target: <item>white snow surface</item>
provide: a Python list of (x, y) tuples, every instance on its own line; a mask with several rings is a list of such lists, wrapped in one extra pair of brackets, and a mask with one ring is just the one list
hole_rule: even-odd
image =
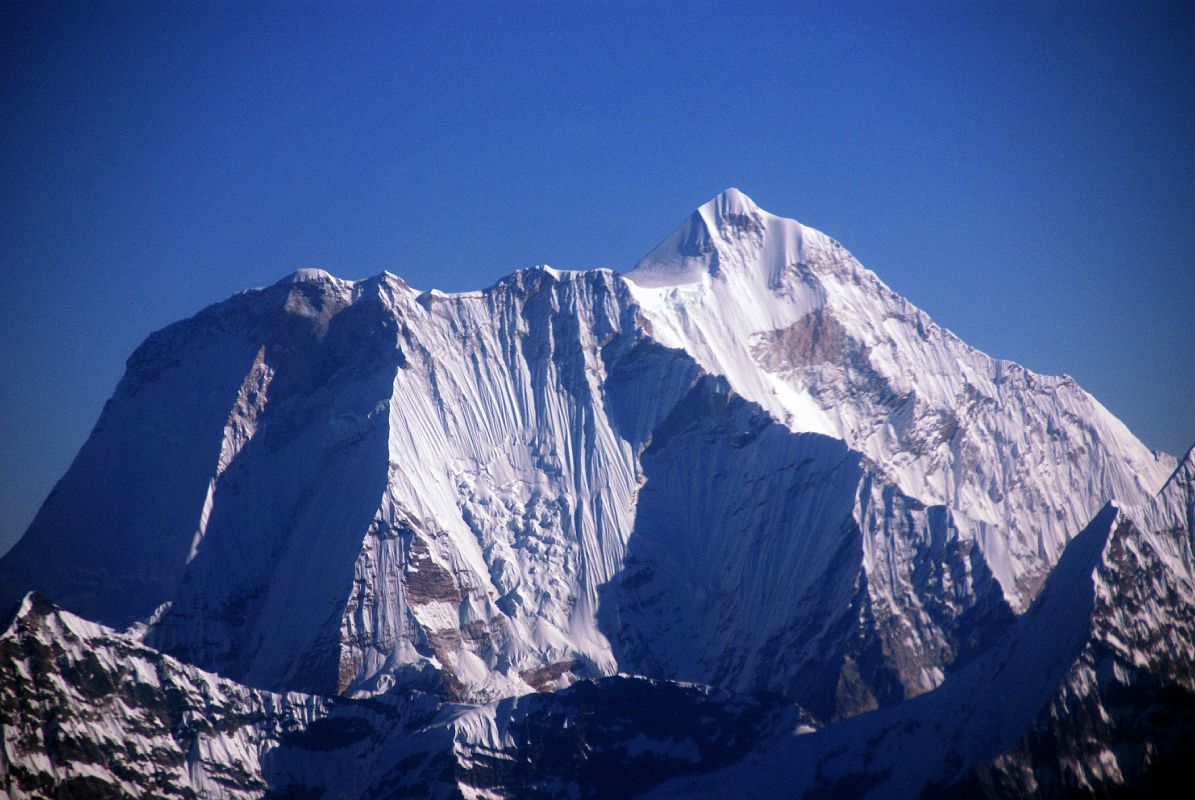
[(654, 339), (690, 353), (708, 372), (726, 376), (732, 387), (796, 431), (814, 431), (840, 438), (867, 456), (886, 478), (925, 503), (946, 505), (992, 527), (981, 543), (991, 566), (1015, 606), (1024, 608), (1037, 584), (1031, 579), (1054, 562), (1065, 544), (1110, 497), (1136, 504), (1156, 491), (1176, 464), (1170, 455), (1150, 452), (1124, 425), (1068, 377), (1042, 376), (971, 348), (881, 282), (836, 241), (793, 220), (769, 214), (736, 189), (730, 189), (703, 206), (625, 276)]
[[(954, 654), (955, 624), (969, 608), (1003, 596), (1016, 611), (1026, 608), (1066, 543), (1111, 498), (1138, 505), (1155, 493), (1175, 466), (1174, 458), (1150, 452), (1072, 379), (1041, 376), (970, 348), (889, 289), (827, 235), (765, 212), (733, 188), (707, 203), (630, 272), (523, 269), (482, 292), (420, 292), (390, 273), (350, 282), (307, 268), (268, 288), (246, 292), (155, 334), (138, 350), (91, 437), (22, 541), (0, 564), (0, 586), (40, 590), (67, 608), (124, 627), (169, 604), (145, 631), (147, 643), (254, 686), (369, 695), (437, 673), (454, 696), (480, 702), (631, 667), (665, 678), (703, 681), (731, 688), (801, 690), (806, 661), (782, 663), (759, 656), (788, 631), (805, 630), (822, 647), (845, 647), (854, 628), (881, 638), (907, 695), (936, 687)], [(686, 565), (664, 596), (630, 585)], [(651, 635), (652, 618), (678, 612), (672, 637)]]

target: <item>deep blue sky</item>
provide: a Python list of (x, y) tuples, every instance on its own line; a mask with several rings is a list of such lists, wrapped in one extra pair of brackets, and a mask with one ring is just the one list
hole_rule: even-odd
[(1126, 4), (863, 5), (405, 5), (397, 7), (213, 4), (5, 4), (0, 7), (0, 254), (4, 297), (0, 313), (0, 552), (16, 539), (85, 439), (132, 350), (149, 332), (242, 289), (271, 282), (300, 266), (322, 266), (345, 278), (392, 270), (421, 288), (474, 289), (528, 264), (629, 267), (699, 204), (729, 185), (739, 186), (765, 208), (820, 228), (845, 244), (884, 280), (970, 343), (1043, 372), (1072, 374), (1151, 446), (1178, 453), (1195, 439), (1195, 16), (1191, 6)]

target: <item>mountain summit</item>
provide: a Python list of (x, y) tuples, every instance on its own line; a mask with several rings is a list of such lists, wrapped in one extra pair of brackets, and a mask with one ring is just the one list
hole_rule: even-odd
[(685, 223), (636, 265), (627, 275), (628, 279), (640, 286), (670, 286), (696, 282), (705, 274), (717, 275), (721, 259), (729, 249), (733, 250), (735, 241), (745, 235), (755, 237), (770, 248), (764, 258), (743, 266), (751, 266), (770, 271), (778, 264), (785, 265), (797, 261), (805, 228), (793, 220), (776, 217), (763, 211), (748, 197), (736, 188), (729, 188), (696, 210)]
[[(734, 188), (703, 205), (627, 274), (524, 269), (477, 293), (420, 292), (390, 273), (352, 282), (309, 268), (266, 288), (247, 291), (153, 334), (135, 353), (93, 433), (18, 545), (0, 561), (0, 601), (21, 611), (10, 633), (11, 681), (24, 680), (51, 630), (75, 642), (62, 655), (64, 665), (91, 647), (131, 652), (169, 672), (184, 695), (213, 680), (271, 717), (236, 741), (261, 755), (292, 726), (374, 731), (380, 723), (332, 700), (398, 703), (394, 718), (408, 719), (410, 697), (469, 705), (434, 728), (455, 746), (460, 791), (499, 796), (550, 762), (567, 784), (580, 762), (541, 760), (527, 772), (506, 772), (561, 720), (668, 699), (677, 714), (722, 720), (690, 742), (699, 762), (734, 738), (784, 749), (788, 729), (854, 731), (839, 720), (950, 705), (963, 683), (982, 684), (987, 654), (1010, 648), (1064, 667), (1083, 650), (1089, 619), (1103, 620), (1111, 637), (1144, 621), (1080, 609), (1066, 650), (1016, 650), (1059, 607), (1042, 598), (1044, 585), (1086, 586), (1084, 576), (1105, 568), (1127, 587), (1133, 567), (1109, 548), (1148, 547), (1168, 555), (1146, 565), (1173, 614), (1188, 608), (1189, 545), (1153, 534), (1182, 524), (1191, 493), (1175, 486), (1175, 458), (1151, 452), (1071, 378), (1043, 376), (972, 349), (894, 292), (825, 234), (764, 211)], [(687, 744), (655, 752), (652, 783), (693, 769)], [(978, 768), (1016, 737), (959, 754), (959, 765)], [(1082, 538), (1085, 544), (1077, 577), (1057, 578), (1055, 568)], [(1025, 689), (1026, 726), (1058, 681)], [(606, 744), (632, 759), (631, 732)], [(931, 763), (916, 781), (945, 780)], [(1187, 648), (1186, 627), (1167, 640)], [(34, 589), (64, 610), (25, 596)]]

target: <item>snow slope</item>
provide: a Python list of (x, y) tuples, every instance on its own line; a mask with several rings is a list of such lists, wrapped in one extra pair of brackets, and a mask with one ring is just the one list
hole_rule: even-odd
[(676, 781), (652, 792), (651, 797), (717, 796), (726, 798), (767, 796), (954, 797), (1169, 796), (1189, 780), (1190, 760), (1195, 754), (1195, 563), (1192, 553), (1192, 516), (1195, 511), (1195, 474), (1190, 453), (1153, 502), (1133, 508), (1108, 504), (1066, 549), (1037, 600), (979, 659), (954, 673), (936, 690), (901, 704), (840, 722), (816, 733), (794, 736), (716, 775)]
[(832, 240), (728, 191), (706, 204), (625, 277), (608, 270), (571, 273), (543, 267), (517, 272), (481, 293), (420, 292), (391, 274), (351, 282), (306, 269), (270, 287), (244, 293), (151, 336), (137, 352), (93, 434), (20, 543), (0, 563), (0, 586), (7, 604), (34, 588), (82, 615), (120, 627), (138, 623), (147, 644), (255, 687), (370, 696), (403, 684), (480, 702), (622, 670), (746, 691), (778, 691), (829, 720), (928, 691), (1030, 601), (1064, 544), (1112, 496), (1136, 504), (1160, 487), (1174, 460), (1150, 453), (1071, 379), (1043, 377), (971, 350), (891, 291)]
[(767, 213), (736, 189), (729, 189), (699, 209), (626, 276), (654, 339), (692, 354), (706, 371), (726, 376), (735, 391), (757, 403), (794, 430), (819, 432), (840, 438), (867, 457), (886, 478), (925, 503), (946, 505), (992, 527), (980, 544), (1013, 605), (1023, 607), (1063, 546), (1110, 497), (1137, 503), (1156, 491), (1176, 464), (1169, 455), (1151, 453), (1116, 419), (1069, 377), (1039, 376), (1011, 362), (994, 359), (968, 346), (887, 287), (834, 240), (799, 223)]
[(364, 701), (256, 691), (165, 656), (128, 635), (87, 622), (31, 594), (0, 641), (0, 789), (13, 799), (57, 794), (232, 798), (261, 796), (596, 797), (791, 796), (959, 797), (1170, 796), (1187, 780), (1195, 728), (1195, 584), (1189, 522), (1195, 510), (1195, 472), (1189, 455), (1153, 505), (1130, 510), (1109, 504), (1067, 548), (1034, 606), (936, 690), (898, 705), (863, 714), (819, 730), (811, 717), (773, 697), (739, 697), (705, 687), (624, 677), (578, 682), (567, 689), (468, 706), (444, 704), (433, 696), (410, 691)]
[[(1036, 784), (1094, 792), (1181, 764), (1189, 716), (1153, 723), (1155, 707), (1186, 709), (1192, 690), (1192, 462), (1150, 452), (1071, 379), (1042, 376), (969, 348), (883, 284), (832, 240), (728, 190), (699, 209), (630, 272), (524, 269), (479, 292), (418, 291), (390, 273), (354, 282), (304, 269), (272, 286), (245, 292), (154, 334), (137, 350), (91, 436), (18, 545), (0, 561), (0, 604), (20, 612), (3, 640), (5, 769), (10, 794), (106, 786), (225, 796), (337, 786), (345, 797), (402, 791), (484, 797), (638, 792), (663, 779), (754, 755), (705, 785), (741, 793), (790, 786), (813, 792), (1011, 794)], [(678, 732), (649, 719), (653, 703), (698, 721)], [(28, 599), (29, 589), (123, 634)], [(104, 753), (130, 738), (123, 761), (140, 766), (122, 772)], [(610, 776), (630, 764), (651, 780), (618, 782)], [(369, 760), (360, 781), (341, 772)], [(234, 755), (243, 773), (219, 772)]]

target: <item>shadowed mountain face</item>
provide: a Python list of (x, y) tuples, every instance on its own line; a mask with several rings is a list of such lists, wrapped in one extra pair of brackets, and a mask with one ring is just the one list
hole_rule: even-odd
[(1194, 506), (1189, 457), (1153, 503), (1130, 510), (1108, 504), (1068, 546), (1034, 605), (1001, 633), (987, 649), (933, 691), (890, 708), (852, 718), (812, 735), (785, 738), (729, 768), (696, 781), (683, 779), (658, 788), (651, 797), (715, 796), (732, 798), (765, 796), (984, 797), (1180, 796), (1190, 777), (1195, 711), (1195, 577), (1188, 521)]
[[(726, 767), (725, 787), (766, 786), (769, 775), (810, 791), (968, 791), (1013, 795), (1032, 783), (1086, 791), (1168, 773), (1141, 753), (1179, 753), (1185, 716), (1154, 725), (1158, 704), (1182, 703), (1190, 686), (1190, 463), (1150, 452), (1071, 379), (1041, 376), (971, 349), (890, 290), (826, 235), (763, 211), (734, 189), (704, 205), (628, 274), (525, 269), (478, 293), (419, 292), (389, 273), (353, 283), (314, 269), (242, 294), (151, 336), (136, 353), (91, 437), (18, 546), (0, 561), (0, 601), (22, 611), (8, 634), (6, 683), (7, 779), (18, 797), (77, 780), (142, 782), (164, 769), (172, 792), (229, 784), (246, 793), (333, 786), (344, 758), (373, 763), (345, 797), (390, 787), (475, 796), (640, 793), (668, 778)], [(162, 663), (188, 683), (226, 687), (231, 718), (183, 737), (177, 720), (202, 711), (161, 686)], [(145, 770), (122, 778), (95, 742), (147, 736)], [(895, 731), (953, 714), (966, 722), (945, 740), (888, 746)], [(1100, 732), (1139, 744), (1092, 751), (1076, 709), (1094, 704), (1111, 719)], [(114, 714), (113, 727), (77, 727), (64, 751), (45, 724), (65, 709), (85, 720)], [(1168, 662), (1106, 651), (1157, 635), (1171, 648)], [(234, 779), (218, 771), (226, 731), (249, 766)], [(160, 680), (120, 667), (121, 654), (136, 652)], [(318, 742), (319, 760), (291, 759), (296, 741)], [(776, 766), (795, 752), (817, 771), (793, 773)], [(1009, 660), (1040, 665), (1032, 680), (1005, 667)], [(765, 783), (751, 783), (730, 764), (743, 758)], [(1061, 751), (1077, 763), (1046, 779)], [(404, 729), (411, 702), (430, 718)], [(610, 782), (620, 764), (643, 773)], [(62, 686), (48, 676), (77, 662)], [(34, 589), (66, 611), (26, 598)], [(649, 708), (675, 722), (660, 728)]]
[[(644, 480), (622, 575), (603, 589), (601, 619), (621, 668), (641, 674), (725, 686), (742, 692), (768, 691), (792, 698), (822, 719), (858, 713), (921, 692), (928, 647), (935, 647), (931, 668), (945, 668), (967, 644), (986, 640), (1013, 616), (978, 552), (959, 541), (946, 508), (928, 508), (882, 484), (862, 465), (862, 457), (839, 441), (819, 434), (796, 434), (729, 391), (724, 382), (707, 377), (698, 382), (657, 429), (641, 458)], [(911, 554), (895, 598), (871, 593), (864, 563), (865, 543), (883, 553), (882, 536), (900, 531)], [(910, 623), (893, 619), (891, 601), (925, 611)], [(861, 511), (873, 504), (883, 510), (875, 515)]]

